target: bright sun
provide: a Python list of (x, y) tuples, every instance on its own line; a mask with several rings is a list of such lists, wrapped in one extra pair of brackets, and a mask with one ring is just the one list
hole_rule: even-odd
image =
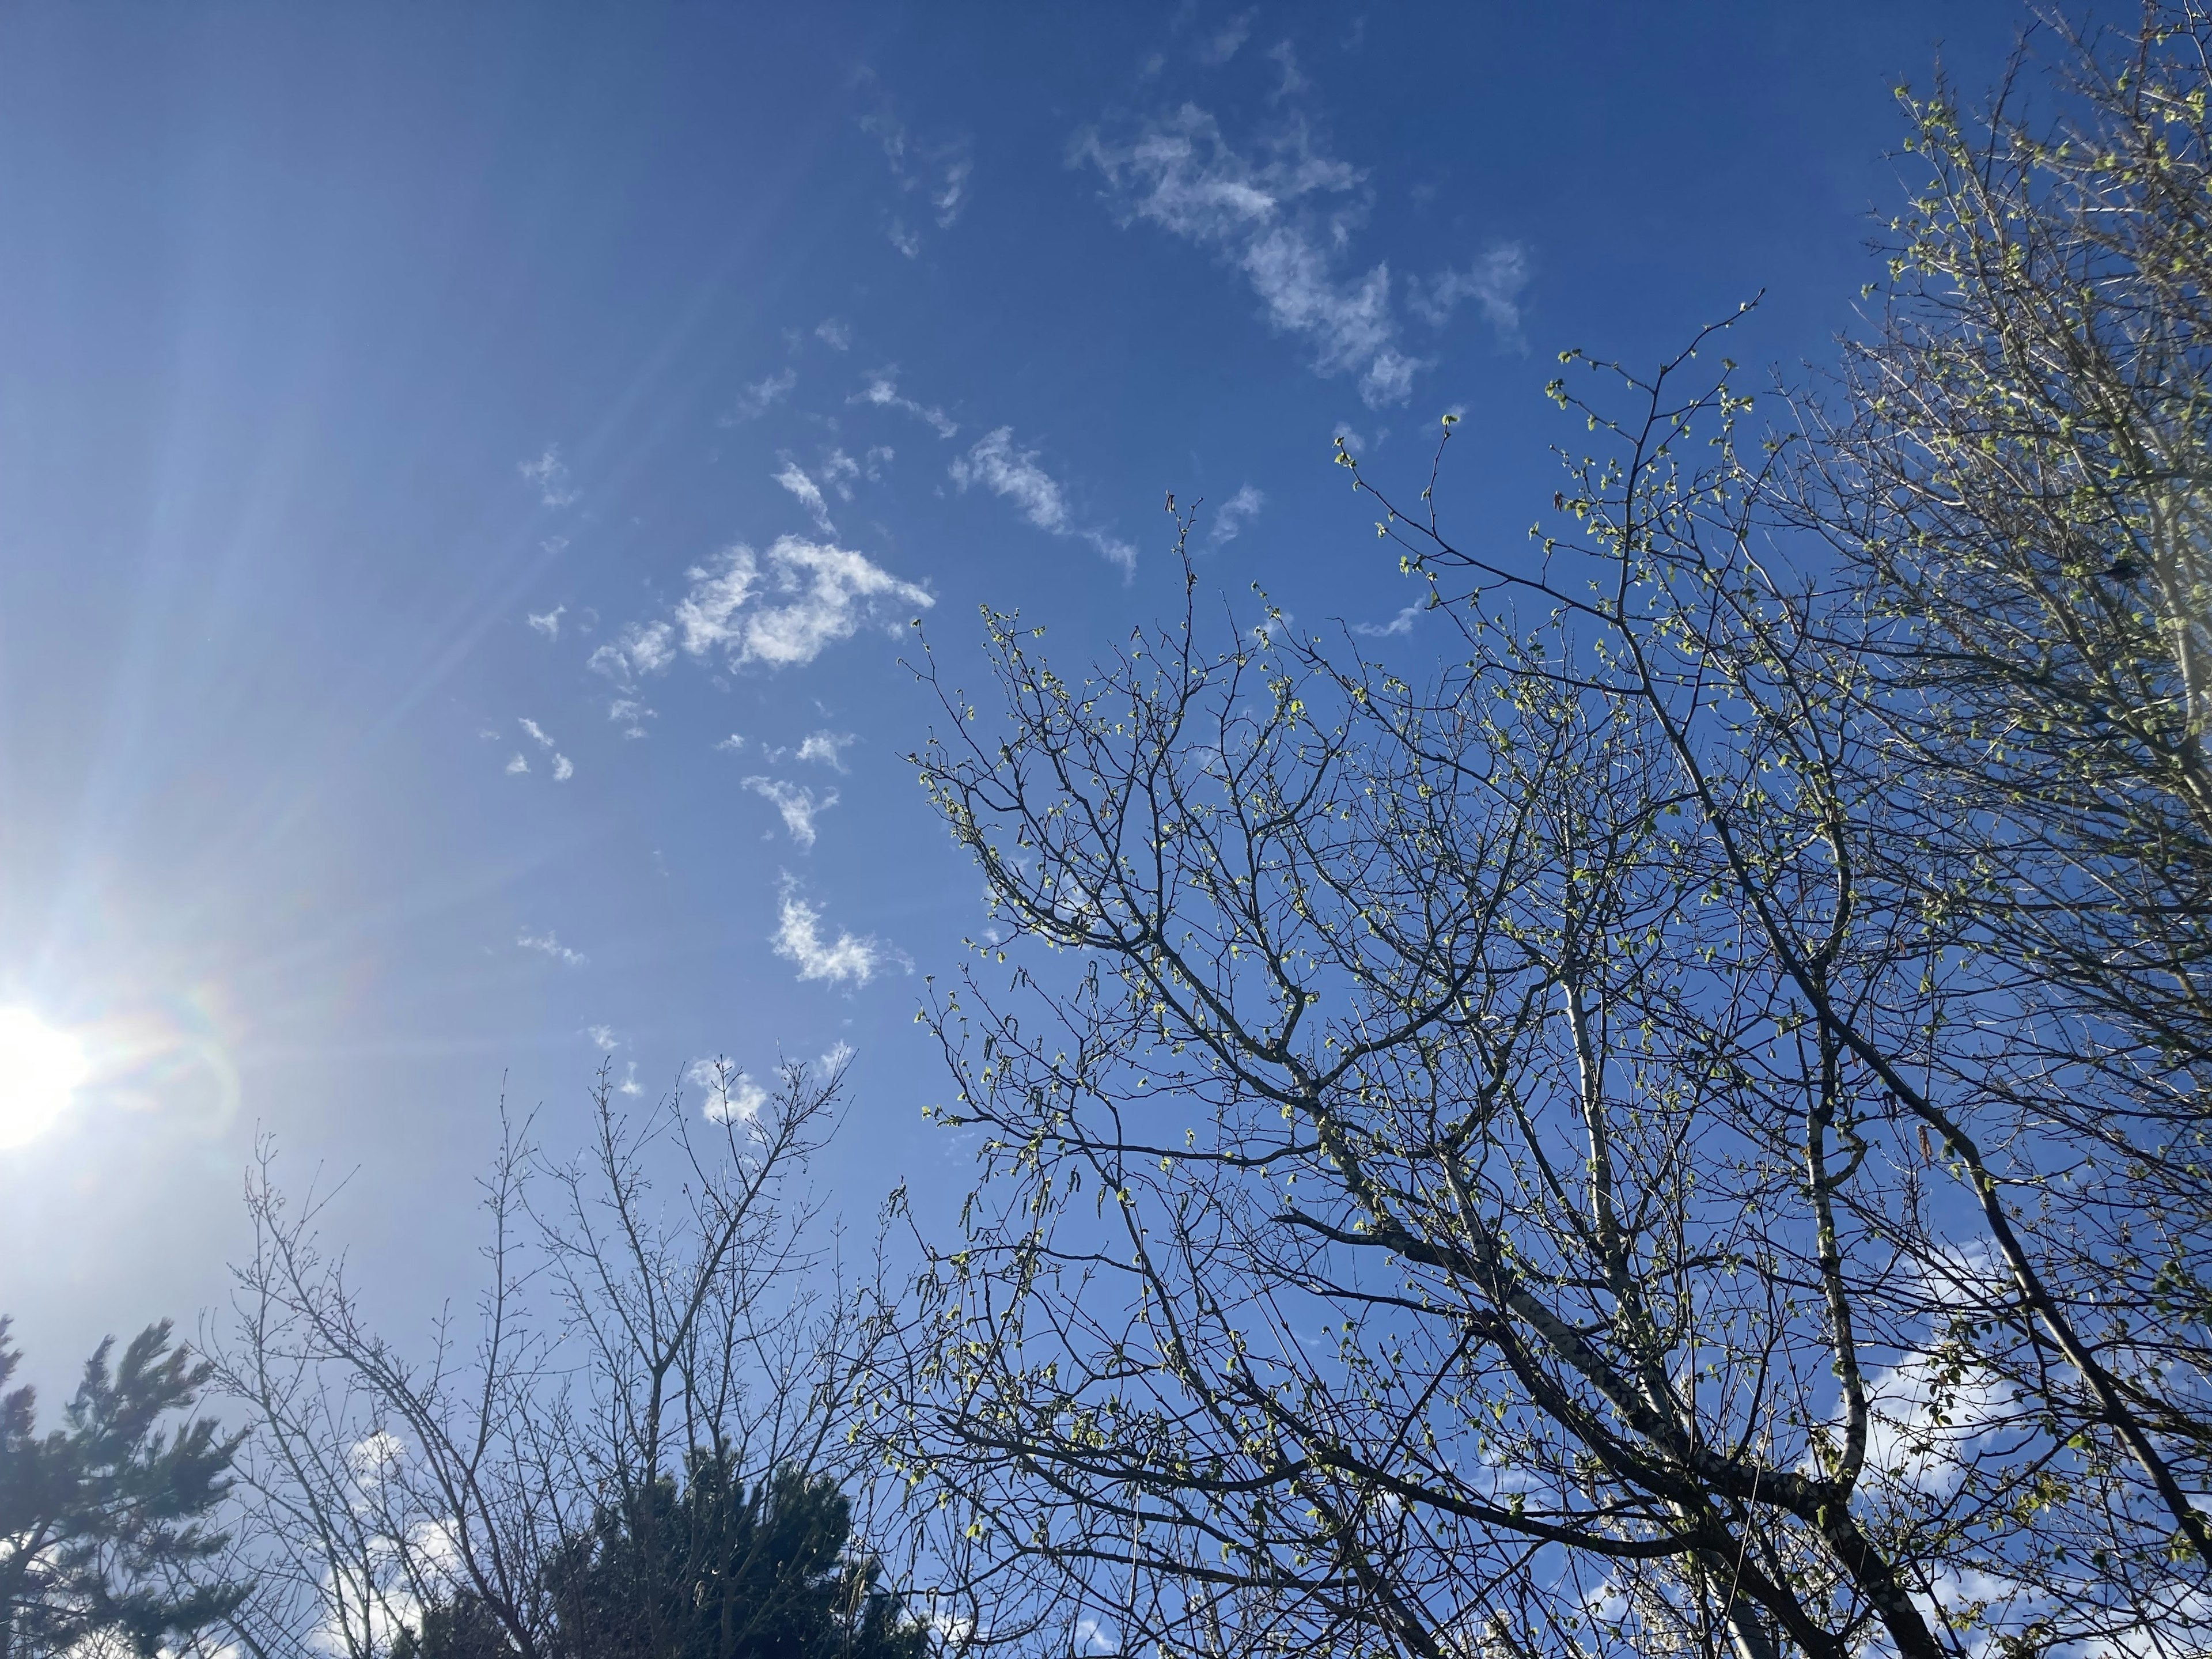
[(0, 1008), (0, 1151), (22, 1146), (42, 1133), (70, 1107), (75, 1091), (90, 1068), (79, 1041), (52, 1028), (27, 1008)]

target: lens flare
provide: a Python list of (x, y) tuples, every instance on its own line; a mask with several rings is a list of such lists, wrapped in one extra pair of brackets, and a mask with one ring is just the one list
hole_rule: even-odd
[(51, 1028), (31, 1010), (0, 1007), (0, 1152), (23, 1146), (44, 1133), (70, 1108), (76, 1091), (88, 1073), (90, 1065), (77, 1038)]

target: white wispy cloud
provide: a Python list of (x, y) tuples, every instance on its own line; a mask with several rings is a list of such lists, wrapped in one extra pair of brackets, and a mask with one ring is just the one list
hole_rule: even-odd
[(1432, 326), (1442, 328), (1462, 303), (1473, 301), (1492, 329), (1500, 345), (1516, 349), (1524, 347), (1519, 297), (1531, 279), (1531, 259), (1525, 244), (1516, 241), (1498, 245), (1483, 252), (1465, 271), (1447, 270), (1424, 283), (1417, 280), (1408, 283), (1408, 306)]
[(788, 368), (743, 387), (730, 412), (720, 418), (719, 424), (726, 427), (761, 417), (775, 404), (789, 396), (798, 382), (797, 370)]
[[(518, 722), (526, 734), (543, 749), (553, 752), (552, 779), (557, 782), (568, 781), (574, 776), (574, 766), (565, 755), (557, 752), (554, 740), (535, 720), (523, 716)], [(529, 770), (526, 763), (519, 769), (510, 763), (509, 772)]]
[(816, 337), (835, 350), (842, 352), (848, 350), (853, 342), (853, 329), (848, 321), (834, 317), (823, 319), (813, 331)]
[(1245, 274), (1275, 327), (1308, 340), (1314, 351), (1312, 368), (1322, 375), (1356, 374), (1362, 398), (1372, 407), (1404, 401), (1422, 364), (1399, 346), (1388, 263), (1378, 263), (1363, 275), (1339, 279), (1336, 259), (1365, 206), (1364, 173), (1318, 151), (1304, 122), (1295, 122), (1262, 146), (1256, 159), (1231, 148), (1212, 114), (1188, 103), (1121, 143), (1110, 143), (1094, 130), (1077, 135), (1069, 163), (1096, 166), (1124, 224), (1144, 219), (1212, 251)]
[(1198, 55), (1201, 62), (1215, 65), (1224, 64), (1233, 58), (1249, 38), (1257, 9), (1252, 9), (1232, 16), (1200, 45)]
[(871, 374), (864, 388), (848, 400), (902, 410), (928, 423), (943, 440), (953, 437), (960, 428), (939, 407), (925, 405), (898, 392), (896, 367)]
[(818, 484), (794, 462), (787, 458), (781, 469), (773, 476), (775, 482), (799, 500), (822, 533), (827, 536), (835, 536), (837, 532), (829, 515), (825, 499)]
[(839, 447), (832, 447), (818, 465), (821, 479), (836, 492), (842, 500), (848, 502), (854, 499), (854, 483), (862, 475), (861, 465)]
[(978, 441), (965, 456), (955, 458), (949, 472), (962, 490), (976, 483), (1013, 502), (1030, 523), (1051, 534), (1066, 535), (1072, 532), (1063, 489), (1037, 463), (1037, 451), (1023, 451), (1014, 445), (1011, 427), (1000, 427)]
[(641, 1096), (644, 1088), (636, 1079), (636, 1061), (627, 1062), (624, 1079), (617, 1087), (618, 1092), (629, 1097)]
[(552, 507), (565, 507), (580, 499), (580, 492), (572, 483), (569, 470), (559, 455), (557, 446), (549, 443), (538, 459), (518, 463), (519, 474), (538, 489), (543, 505)]
[(526, 757), (519, 750), (506, 766), (505, 770), (507, 775), (512, 775), (527, 774), (531, 769)]
[(649, 735), (642, 722), (647, 719), (657, 718), (657, 712), (635, 697), (618, 697), (610, 702), (609, 720), (624, 726), (621, 735), (626, 738), (639, 739)]
[[(915, 138), (896, 113), (890, 98), (875, 84), (872, 73), (863, 71), (862, 82), (874, 92), (875, 107), (860, 118), (860, 128), (878, 138), (902, 198), (917, 198), (927, 216), (940, 230), (950, 229), (965, 209), (973, 167), (972, 143), (965, 135), (936, 142)], [(891, 215), (886, 231), (894, 246), (908, 258), (919, 256), (922, 238), (902, 212)]]
[[(964, 152), (943, 164), (939, 175), (928, 196), (939, 228), (949, 228), (964, 208), (974, 163)], [(966, 141), (961, 141), (963, 152)]]
[(613, 641), (595, 648), (587, 659), (587, 666), (624, 686), (631, 685), (635, 675), (657, 673), (665, 669), (675, 658), (675, 629), (665, 621), (648, 624), (628, 623)]
[(611, 1025), (601, 1024), (587, 1027), (587, 1035), (594, 1046), (604, 1051), (611, 1052), (621, 1044)]
[(732, 733), (714, 744), (714, 747), (717, 751), (735, 752), (742, 750), (745, 745), (746, 740), (742, 735)]
[(720, 1123), (755, 1121), (770, 1097), (766, 1089), (724, 1060), (696, 1060), (687, 1071), (687, 1081), (703, 1091), (706, 1097), (702, 1109), (708, 1120)]
[(537, 951), (570, 968), (581, 968), (589, 960), (584, 954), (561, 945), (553, 933), (550, 931), (541, 935), (532, 935), (526, 930), (518, 935), (516, 943), (519, 947)]
[(839, 734), (822, 730), (810, 734), (801, 742), (796, 751), (797, 759), (824, 763), (842, 773), (847, 769), (842, 761), (842, 750), (856, 741), (851, 733)]
[(1265, 504), (1265, 494), (1247, 483), (1217, 509), (1208, 537), (1210, 544), (1218, 546), (1236, 538), (1249, 520), (1257, 515)]
[(561, 619), (565, 611), (565, 605), (557, 605), (546, 613), (526, 614), (527, 626), (542, 634), (550, 641), (557, 641), (561, 630)]
[[(632, 623), (590, 654), (586, 666), (611, 680), (621, 693), (610, 706), (610, 718), (626, 725), (625, 736), (645, 737), (642, 721), (654, 714), (638, 695), (641, 679), (665, 672), (680, 653), (700, 659), (719, 658), (730, 669), (757, 665), (777, 668), (810, 663), (832, 643), (851, 637), (866, 625), (889, 625), (935, 604), (927, 589), (891, 574), (859, 552), (788, 534), (773, 542), (764, 556), (739, 543), (685, 573), (690, 586), (669, 619)], [(734, 751), (744, 741), (733, 734), (715, 746)]]
[(1269, 102), (1279, 102), (1308, 88), (1310, 83), (1297, 68), (1294, 47), (1286, 38), (1270, 49), (1266, 55), (1278, 64), (1280, 76), (1277, 87), (1269, 95)]
[(823, 939), (820, 912), (798, 896), (794, 884), (786, 878), (781, 897), (779, 925), (772, 941), (775, 953), (797, 965), (801, 981), (821, 980), (863, 985), (897, 957), (896, 953), (872, 936), (858, 936), (840, 930), (834, 942)]
[(1122, 569), (1125, 577), (1133, 576), (1139, 552), (1135, 545), (1096, 528), (1081, 532), (1082, 537), (1103, 556)]
[(793, 842), (804, 849), (811, 849), (817, 839), (814, 816), (836, 805), (840, 799), (834, 789), (817, 799), (811, 789), (762, 775), (751, 775), (743, 780), (743, 787), (769, 800), (777, 810)]
[(1064, 488), (1039, 465), (1037, 451), (1021, 449), (1014, 441), (1011, 427), (1000, 427), (979, 440), (965, 455), (954, 458), (948, 472), (963, 493), (972, 485), (986, 489), (1012, 502), (1032, 525), (1056, 537), (1081, 537), (1127, 574), (1133, 572), (1137, 550), (1098, 529), (1079, 527), (1073, 520)]
[(667, 624), (657, 623), (642, 628), (635, 625), (626, 628), (619, 637), (622, 647), (627, 656), (641, 672), (655, 672), (666, 666), (673, 659), (671, 631)]
[(586, 659), (586, 667), (613, 682), (620, 694), (610, 700), (608, 718), (623, 727), (625, 738), (644, 738), (647, 734), (643, 721), (658, 716), (637, 693), (639, 677), (664, 672), (676, 656), (674, 627), (664, 621), (647, 624), (629, 623), (612, 641), (596, 647)]
[(683, 650), (696, 657), (721, 653), (733, 667), (758, 663), (775, 667), (809, 663), (828, 646), (880, 619), (894, 605), (905, 611), (931, 607), (935, 600), (924, 588), (895, 577), (856, 551), (787, 535), (772, 543), (763, 562), (750, 547), (739, 544), (688, 573), (693, 587), (676, 609)]
[(1425, 601), (1417, 601), (1405, 606), (1387, 623), (1353, 623), (1353, 633), (1371, 637), (1385, 637), (1407, 635), (1411, 631), (1414, 619), (1421, 611), (1426, 608)]

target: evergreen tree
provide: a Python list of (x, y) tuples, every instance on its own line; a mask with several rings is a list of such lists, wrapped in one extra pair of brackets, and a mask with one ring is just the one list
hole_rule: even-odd
[[(690, 1455), (682, 1486), (665, 1476), (599, 1508), (590, 1528), (566, 1540), (547, 1568), (542, 1587), (555, 1612), (547, 1651), (565, 1659), (919, 1659), (926, 1649), (923, 1629), (903, 1618), (897, 1599), (880, 1584), (880, 1566), (871, 1558), (851, 1553), (850, 1504), (834, 1480), (786, 1466), (749, 1488), (729, 1457), (700, 1449)], [(496, 1659), (516, 1651), (485, 1605), (465, 1593), (433, 1604), (395, 1647), (393, 1659)]]
[(425, 1610), (417, 1627), (404, 1628), (392, 1650), (392, 1659), (508, 1659), (515, 1651), (495, 1615), (482, 1600), (471, 1595), (459, 1595), (433, 1601)]
[(562, 1631), (560, 1651), (576, 1659), (644, 1659), (665, 1655), (689, 1659), (912, 1659), (921, 1652), (921, 1632), (900, 1618), (896, 1600), (879, 1586), (877, 1563), (849, 1554), (850, 1504), (834, 1482), (786, 1466), (749, 1489), (727, 1457), (701, 1450), (690, 1456), (681, 1492), (665, 1477), (600, 1511), (589, 1534), (574, 1540), (548, 1577)]
[[(112, 1339), (103, 1341), (88, 1361), (62, 1427), (36, 1434), (34, 1389), (26, 1385), (0, 1395), (0, 1659), (43, 1659), (100, 1639), (124, 1644), (134, 1654), (153, 1656), (167, 1639), (204, 1628), (235, 1608), (246, 1590), (205, 1573), (229, 1541), (203, 1522), (229, 1489), (226, 1476), (241, 1437), (222, 1437), (214, 1422), (190, 1415), (209, 1370), (171, 1342), (171, 1324), (163, 1320), (135, 1337), (111, 1372)], [(21, 1364), (0, 1316), (0, 1388)]]

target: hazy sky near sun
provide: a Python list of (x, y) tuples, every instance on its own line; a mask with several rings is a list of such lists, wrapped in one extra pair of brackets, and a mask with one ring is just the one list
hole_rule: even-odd
[(907, 668), (920, 616), (950, 679), (975, 687), (979, 604), (1022, 608), (1067, 668), (1179, 603), (1162, 496), (1206, 500), (1197, 543), (1205, 593), (1250, 610), (1255, 581), (1304, 624), (1340, 619), (1410, 663), (1437, 644), (1329, 453), (1345, 431), (1376, 477), (1418, 486), (1439, 413), (1465, 411), (1443, 493), (1460, 536), (1510, 550), (1549, 500), (1572, 428), (1540, 394), (1565, 345), (1647, 363), (1763, 289), (1769, 296), (1731, 354), (1753, 363), (1821, 360), (1853, 318), (1874, 210), (1894, 198), (1895, 82), (1988, 84), (2025, 15), (2011, 4), (1367, 6), (10, 6), (0, 13), (0, 998), (82, 1037), (94, 1073), (65, 1120), (0, 1159), (0, 1297), (43, 1376), (64, 1376), (98, 1334), (215, 1304), (243, 1237), (239, 1180), (258, 1133), (274, 1137), (289, 1180), (350, 1178), (330, 1224), (395, 1318), (474, 1285), (472, 1192), (506, 1099), (556, 1146), (574, 1133), (595, 1066), (657, 1094), (715, 1054), (764, 1079), (778, 1059), (854, 1050), (849, 1121), (819, 1170), (823, 1194), (859, 1218), (901, 1177), (931, 1200), (965, 1186), (972, 1146), (921, 1119), (948, 1088), (915, 1011), (925, 974), (951, 972), (984, 920), (978, 878), (949, 847), (904, 762), (936, 713)]

